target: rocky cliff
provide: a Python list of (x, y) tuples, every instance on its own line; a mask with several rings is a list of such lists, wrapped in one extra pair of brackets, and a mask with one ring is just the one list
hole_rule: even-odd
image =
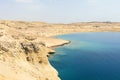
[(58, 39), (51, 37), (52, 36), (63, 34), (65, 34), (77, 32), (89, 32), (108, 31), (120, 31), (120, 23), (97, 23), (91, 22), (93, 23), (81, 23), (63, 24), (51, 24), (40, 22), (33, 22), (15, 21), (7, 21), (4, 20), (0, 21), (0, 80), (60, 80), (59, 76), (58, 78), (58, 73), (50, 64), (48, 60), (48, 57), (50, 54), (56, 52), (50, 48), (56, 46), (61, 45), (67, 43), (69, 43), (69, 41)]
[(0, 80), (59, 80), (57, 71), (51, 66), (49, 62), (47, 57), (49, 50), (40, 43), (26, 42), (21, 42), (17, 41), (13, 42), (3, 41), (0, 45), (0, 52), (1, 50), (0, 55), (0, 78), (1, 78)]
[[(49, 53), (55, 52), (50, 47), (56, 44), (50, 44), (52, 45), (48, 44), (53, 41), (55, 42), (57, 39), (53, 40), (55, 39), (50, 40), (51, 38), (47, 41), (48, 38), (43, 38), (43, 39), (35, 35), (29, 35), (24, 32), (21, 31), (14, 28), (14, 26), (11, 28), (10, 26), (2, 24), (0, 24), (0, 80), (60, 80), (58, 76), (58, 72), (51, 66), (48, 60)], [(64, 44), (64, 42), (64, 40), (58, 40), (59, 41), (63, 41), (63, 42), (60, 42), (60, 44)], [(46, 41), (46, 42), (44, 41), (45, 39)], [(66, 40), (65, 42), (67, 42)], [(56, 45), (57, 47), (57, 44)]]

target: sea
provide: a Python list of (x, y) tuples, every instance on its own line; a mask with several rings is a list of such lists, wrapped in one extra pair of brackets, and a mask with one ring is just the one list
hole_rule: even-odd
[(120, 80), (120, 32), (87, 32), (89, 33), (84, 32), (82, 33), (67, 34), (65, 35), (55, 36), (55, 38), (58, 38), (71, 41), (71, 43), (63, 46), (57, 47), (55, 48), (56, 52), (56, 53), (50, 56), (49, 60), (52, 66), (59, 72), (59, 76), (61, 79), (62, 80)]

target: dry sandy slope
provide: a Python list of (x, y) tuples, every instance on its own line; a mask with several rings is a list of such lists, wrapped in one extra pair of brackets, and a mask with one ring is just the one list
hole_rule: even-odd
[(78, 32), (89, 32), (108, 31), (120, 31), (120, 23), (113, 23), (109, 22), (99, 23), (95, 22), (89, 23), (81, 23), (63, 24), (50, 24), (42, 22), (33, 22), (15, 21), (0, 21), (0, 80), (59, 80), (58, 73), (50, 64), (48, 60), (48, 56), (50, 52), (55, 52), (50, 48), (52, 47), (60, 45), (67, 43), (69, 43), (69, 41), (61, 40), (62, 39), (57, 39), (50, 37), (53, 36), (63, 34), (73, 33)]
[[(0, 21), (0, 23), (9, 27), (10, 28), (15, 29), (27, 35), (31, 35), (32, 37), (32, 34), (35, 38), (35, 36), (38, 37), (36, 36), (42, 37), (40, 36), (44, 37), (48, 37), (56, 35), (66, 34), (70, 33), (81, 32), (93, 32), (97, 31), (95, 32), (102, 31), (120, 31), (120, 23), (116, 22), (112, 23), (114, 22), (98, 22), (80, 23), (64, 24), (52, 24), (40, 22), (32, 22), (16, 21)], [(13, 31), (10, 32), (13, 33)]]

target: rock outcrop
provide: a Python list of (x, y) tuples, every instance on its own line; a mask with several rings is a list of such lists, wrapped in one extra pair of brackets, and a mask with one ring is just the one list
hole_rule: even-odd
[[(2, 78), (6, 78), (13, 80), (59, 80), (57, 71), (54, 69), (53, 69), (48, 60), (47, 54), (48, 56), (48, 50), (50, 50), (46, 48), (43, 44), (39, 43), (32, 42), (28, 41), (18, 41), (20, 40), (6, 41), (7, 40), (3, 41), (4, 40), (0, 41), (0, 75), (4, 77)], [(4, 68), (5, 67), (7, 68)]]
[(51, 66), (48, 60), (48, 53), (52, 51), (54, 51), (50, 48), (46, 47), (46, 45), (40, 40), (35, 40), (38, 38), (34, 38), (33, 35), (26, 36), (26, 34), (20, 32), (20, 31), (13, 28), (13, 29), (8, 26), (1, 24), (0, 25), (0, 80), (60, 80), (58, 76), (58, 72)]
[[(3, 79), (4, 80), (8, 80), (6, 79), (13, 80), (59, 80), (57, 71), (51, 66), (48, 60), (47, 54), (48, 56), (49, 49), (39, 42), (24, 41), (14, 40), (13, 41), (3, 40), (1, 41), (0, 39), (0, 74)], [(5, 37), (9, 39), (7, 36)]]

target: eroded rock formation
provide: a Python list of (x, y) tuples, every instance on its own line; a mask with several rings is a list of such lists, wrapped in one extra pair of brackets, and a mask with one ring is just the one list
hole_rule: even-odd
[[(2, 27), (0, 26), (1, 27), (0, 34), (0, 80), (59, 80), (58, 73), (50, 64), (48, 60), (48, 53), (53, 50), (51, 48), (47, 48), (43, 42), (40, 41), (42, 40), (37, 40), (30, 38), (28, 40), (28, 36), (26, 39), (26, 36), (18, 31), (14, 29), (12, 29), (7, 26)], [(11, 30), (10, 32), (11, 29), (13, 32), (12, 34)], [(13, 33), (15, 32), (17, 32), (18, 33)], [(3, 26), (2, 23), (1, 25)], [(18, 36), (21, 35), (23, 36)], [(29, 37), (31, 37), (30, 35)]]

